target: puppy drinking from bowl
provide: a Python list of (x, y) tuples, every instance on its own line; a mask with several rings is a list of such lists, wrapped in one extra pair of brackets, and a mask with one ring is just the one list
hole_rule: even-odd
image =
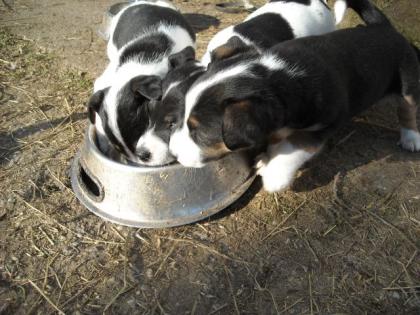
[(217, 62), (188, 89), (185, 98), (185, 112), (182, 126), (173, 133), (170, 139), (170, 151), (184, 166), (201, 167), (207, 162), (239, 150), (257, 149), (262, 155), (257, 167), (265, 189), (271, 193), (287, 189), (292, 182), (298, 169), (321, 150), (325, 141), (347, 121), (386, 96), (396, 94), (399, 98), (400, 144), (404, 150), (420, 152), (420, 137), (416, 120), (417, 105), (420, 101), (420, 77), (419, 62), (415, 50), (410, 44), (392, 25), (379, 9), (367, 0), (348, 0), (344, 3), (354, 9), (365, 22), (366, 26), (336, 31), (324, 35), (307, 37), (284, 42), (261, 54), (251, 47), (243, 45), (244, 54)]
[(143, 164), (150, 166), (164, 165), (176, 161), (175, 157), (169, 152), (169, 140), (173, 131), (180, 126), (184, 113), (184, 100), (185, 94), (188, 89), (205, 71), (205, 67), (199, 62), (195, 60), (195, 52), (190, 46), (170, 57), (171, 69), (165, 78), (160, 82), (162, 93), (161, 99), (150, 101), (147, 105), (148, 121), (143, 133), (140, 137), (137, 143), (138, 152)]
[(106, 154), (115, 150), (130, 161), (139, 163), (143, 160), (138, 156), (136, 145), (139, 137), (143, 132), (148, 119), (145, 104), (161, 94), (160, 85), (155, 84), (164, 77), (170, 68), (169, 57), (188, 47), (195, 48), (195, 35), (190, 25), (171, 3), (162, 0), (154, 1), (135, 1), (124, 8), (112, 19), (109, 31), (110, 36), (107, 51), (110, 62), (103, 74), (95, 81), (94, 92), (88, 103), (89, 119), (95, 126), (99, 148)]
[(263, 51), (282, 41), (312, 34), (320, 34), (335, 30), (335, 24), (333, 16), (323, 0), (292, 0), (290, 1), (271, 1), (253, 13), (243, 22), (235, 26), (231, 26), (218, 33), (210, 42), (202, 61), (202, 65), (194, 61), (194, 51), (188, 48), (179, 53), (173, 60), (178, 59), (175, 70), (168, 73), (168, 77), (161, 82), (162, 88), (162, 100), (153, 100), (148, 105), (149, 120), (146, 128), (137, 143), (138, 155), (144, 165), (153, 165), (166, 164), (175, 161), (169, 150), (169, 138), (171, 134), (181, 123), (185, 105), (184, 95), (188, 89), (204, 72), (204, 66), (246, 51), (243, 45), (248, 45), (259, 51)]

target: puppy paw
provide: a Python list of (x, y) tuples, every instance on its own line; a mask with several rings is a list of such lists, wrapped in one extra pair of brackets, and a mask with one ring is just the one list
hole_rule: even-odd
[(265, 176), (264, 178), (263, 176), (263, 186), (266, 191), (270, 193), (277, 193), (285, 191), (289, 188), (292, 182), (292, 178), (281, 178), (283, 179), (276, 178), (276, 179), (269, 176)]
[(262, 176), (263, 186), (266, 191), (270, 193), (281, 192), (287, 190), (293, 181), (293, 175), (289, 174), (285, 172), (283, 173), (270, 171), (270, 168), (263, 168), (259, 170), (261, 171), (258, 175)]
[(401, 131), (401, 136), (399, 144), (404, 149), (413, 152), (420, 152), (420, 133), (417, 131), (409, 129), (402, 128)]

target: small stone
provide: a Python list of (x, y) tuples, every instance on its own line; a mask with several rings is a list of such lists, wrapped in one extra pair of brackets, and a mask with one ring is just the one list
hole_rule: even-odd
[(150, 279), (153, 278), (153, 270), (150, 268), (149, 267), (146, 271), (146, 277)]

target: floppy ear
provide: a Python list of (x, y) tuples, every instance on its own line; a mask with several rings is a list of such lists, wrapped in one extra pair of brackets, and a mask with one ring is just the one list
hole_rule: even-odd
[(193, 47), (189, 46), (179, 52), (169, 56), (169, 63), (172, 69), (176, 68), (180, 66), (181, 66), (189, 61), (191, 61), (195, 60), (195, 51)]
[(150, 76), (145, 75), (141, 75), (132, 79), (130, 83), (131, 84), (131, 88), (134, 93), (138, 93), (151, 100), (156, 100), (161, 98), (162, 94), (162, 82), (160, 77), (152, 75)]
[(105, 95), (104, 90), (98, 90), (91, 96), (87, 104), (88, 110), (88, 116), (91, 123), (94, 124), (95, 122), (95, 114), (99, 112), (100, 109), (103, 102), (104, 96)]
[(229, 58), (240, 53), (244, 53), (256, 49), (251, 46), (247, 45), (237, 36), (234, 36), (228, 40), (224, 45), (218, 47), (211, 52), (211, 62), (212, 62)]
[(223, 140), (228, 149), (233, 151), (250, 148), (263, 144), (266, 139), (263, 131), (253, 116), (252, 109), (252, 105), (250, 100), (235, 100), (228, 103), (224, 111), (222, 129), (222, 134)]

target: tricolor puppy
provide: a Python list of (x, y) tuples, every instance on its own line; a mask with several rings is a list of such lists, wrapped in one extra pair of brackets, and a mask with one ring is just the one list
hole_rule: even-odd
[(237, 46), (235, 41), (231, 41), (232, 38), (240, 39), (244, 44), (254, 47), (257, 51), (263, 51), (283, 41), (306, 36), (323, 34), (335, 30), (335, 23), (333, 15), (326, 4), (326, 0), (272, 0), (267, 3), (251, 14), (241, 23), (237, 25), (227, 27), (215, 35), (208, 44), (207, 50), (202, 59), (202, 63), (206, 66), (213, 61), (227, 58), (238, 51), (242, 46)]
[(142, 164), (150, 166), (164, 165), (176, 161), (175, 157), (169, 152), (169, 140), (172, 132), (182, 124), (185, 106), (185, 94), (188, 89), (198, 77), (204, 73), (205, 69), (200, 63), (195, 60), (195, 51), (190, 47), (187, 48), (178, 53), (171, 56), (170, 59), (171, 69), (163, 80), (159, 83), (163, 94), (160, 100), (151, 100), (147, 105), (147, 113), (148, 119), (144, 133), (140, 137), (136, 146), (136, 152)]
[(184, 166), (201, 167), (207, 161), (217, 159), (230, 152), (254, 148), (264, 155), (258, 166), (266, 190), (273, 192), (284, 190), (291, 184), (297, 170), (320, 150), (326, 139), (347, 121), (384, 97), (391, 94), (400, 96), (398, 114), (401, 127), (400, 142), (402, 148), (415, 152), (420, 151), (420, 137), (416, 121), (416, 106), (420, 100), (420, 71), (416, 52), (403, 36), (396, 31), (385, 16), (367, 0), (348, 0), (346, 4), (360, 14), (367, 26), (335, 31), (329, 34), (292, 40), (277, 45), (262, 55), (252, 50), (238, 58), (234, 57), (216, 63), (192, 85), (185, 95), (185, 115), (182, 127), (174, 132), (170, 140), (170, 150)]
[(110, 62), (104, 73), (95, 81), (94, 92), (88, 104), (90, 122), (95, 123), (100, 149), (107, 151), (109, 144), (130, 160), (136, 162), (140, 162), (136, 152), (136, 144), (148, 121), (145, 103), (161, 96), (160, 81), (170, 69), (169, 57), (179, 52), (185, 48), (195, 46), (195, 34), (186, 20), (169, 2), (159, 0), (155, 2), (149, 1), (137, 1), (122, 9), (113, 19), (110, 26), (110, 37), (107, 50)]

